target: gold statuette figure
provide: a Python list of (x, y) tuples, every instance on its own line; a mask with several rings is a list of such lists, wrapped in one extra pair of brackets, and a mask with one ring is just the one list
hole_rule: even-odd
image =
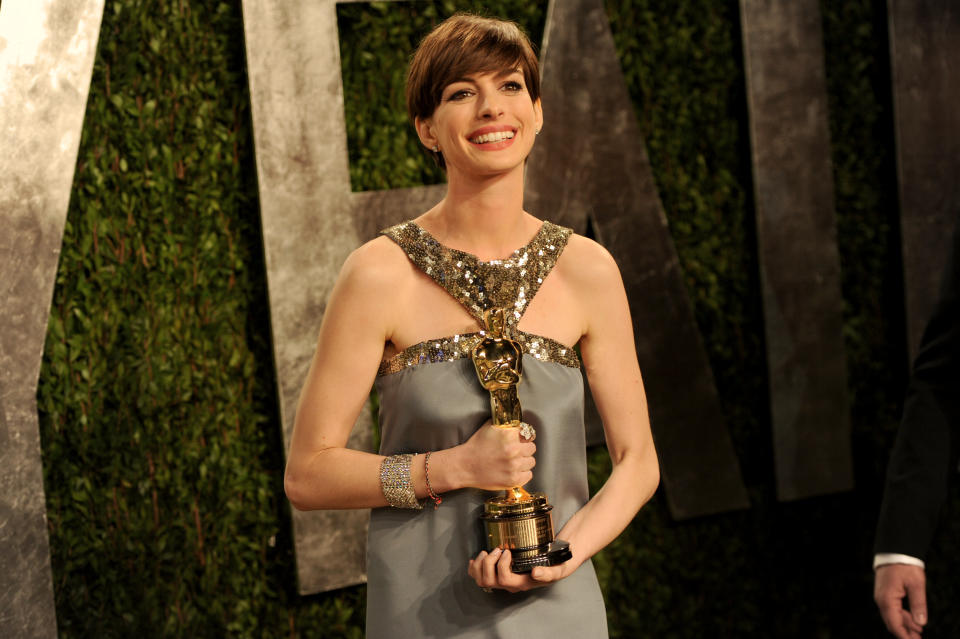
[[(554, 540), (551, 507), (544, 493), (529, 493), (520, 485), (506, 490), (502, 495), (486, 499), (482, 516), (488, 552), (498, 548), (510, 549), (512, 556), (512, 571), (518, 573), (529, 572), (535, 566), (560, 564), (572, 557), (567, 542)], [(492, 422), (494, 428), (517, 429), (525, 439), (532, 440), (535, 436), (532, 426), (523, 422), (517, 387), (522, 378), (522, 349), (519, 343), (505, 336), (504, 309), (494, 309), (485, 313), (486, 332), (484, 338), (473, 349), (472, 358), (480, 383), (490, 394)]]

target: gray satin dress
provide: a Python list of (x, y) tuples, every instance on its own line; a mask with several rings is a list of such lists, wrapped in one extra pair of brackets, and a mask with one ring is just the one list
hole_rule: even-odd
[[(523, 593), (483, 592), (467, 574), (468, 561), (484, 548), (480, 516), (484, 499), (494, 494), (472, 488), (444, 493), (442, 505), (435, 510), (429, 500), (422, 511), (382, 507), (371, 513), (368, 544), (367, 638), (430, 638), (607, 638), (605, 608), (591, 561), (584, 562), (575, 573), (554, 584)], [(535, 238), (507, 259), (483, 263), (471, 255), (445, 247), (411, 221), (383, 231), (405, 250), (412, 262), (460, 301), (480, 322), (484, 310), (495, 307), (507, 308), (507, 328), (524, 347), (523, 378), (517, 389), (525, 420), (537, 431), (536, 468), (527, 490), (545, 492), (553, 508), (555, 532), (588, 500), (583, 408), (584, 386), (576, 352), (550, 339), (515, 330), (516, 323), (564, 248), (571, 230), (545, 222)], [(375, 385), (380, 396), (381, 454), (390, 455), (450, 448), (467, 440), (490, 416), (489, 395), (478, 381), (469, 355), (481, 332), (439, 338), (413, 346), (382, 363)]]

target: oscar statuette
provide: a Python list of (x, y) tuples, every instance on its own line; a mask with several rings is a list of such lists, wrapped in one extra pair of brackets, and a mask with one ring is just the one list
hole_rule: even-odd
[[(550, 566), (563, 563), (572, 557), (568, 542), (554, 539), (551, 506), (543, 492), (530, 493), (519, 485), (506, 490), (503, 494), (485, 500), (483, 514), (480, 518), (484, 529), (488, 553), (497, 548), (510, 549), (512, 557), (511, 570), (516, 573), (527, 573), (537, 566)], [(523, 422), (517, 387), (522, 377), (522, 351), (520, 343), (506, 337), (503, 308), (485, 312), (486, 329), (484, 337), (472, 350), (472, 358), (480, 383), (490, 394), (493, 428), (518, 429), (522, 437), (533, 440), (533, 428)]]

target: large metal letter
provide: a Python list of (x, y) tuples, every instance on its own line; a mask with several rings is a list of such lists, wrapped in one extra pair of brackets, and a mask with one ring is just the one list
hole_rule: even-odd
[(37, 389), (48, 318), (102, 13), (104, 0), (5, 0), (0, 18), (0, 204), (5, 230), (0, 236), (0, 563), (5, 577), (0, 582), (0, 637), (55, 637), (57, 633), (50, 565), (36, 400)]
[[(708, 362), (687, 294), (635, 115), (621, 71), (602, 0), (571, 0), (551, 3), (547, 21), (543, 58), (543, 95), (545, 124), (529, 164), (527, 179), (527, 207), (583, 233), (590, 217), (599, 241), (612, 252), (621, 269), (630, 302), (640, 363), (643, 370), (668, 504), (675, 519), (745, 508), (749, 505)], [(603, 126), (584, 126), (589, 121)]]
[[(298, 396), (315, 347), (317, 333), (331, 287), (346, 255), (383, 226), (420, 213), (442, 197), (443, 186), (372, 193), (351, 193), (350, 188), (335, 1), (302, 2), (295, 0), (244, 0), (243, 9), (262, 217), (274, 343), (285, 446), (289, 444)], [(365, 582), (365, 550), (369, 510), (346, 511), (294, 512), (293, 519), (300, 593), (306, 594)], [(365, 451), (371, 448), (371, 417), (365, 409), (356, 423), (348, 445)]]
[(952, 230), (960, 218), (960, 63), (960, 8), (954, 0), (888, 0), (889, 32), (899, 180), (901, 227), (908, 345), (911, 359), (915, 356), (922, 332), (937, 299), (941, 275), (949, 249)]
[(852, 489), (851, 433), (842, 325), (842, 306), (836, 238), (821, 19), (817, 0), (740, 0), (753, 159), (757, 223), (778, 492), (779, 499), (788, 500)]

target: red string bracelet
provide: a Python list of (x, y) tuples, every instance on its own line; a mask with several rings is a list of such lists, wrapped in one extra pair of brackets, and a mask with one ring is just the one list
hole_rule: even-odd
[(434, 501), (434, 509), (436, 510), (442, 502), (442, 498), (433, 491), (429, 477), (429, 459), (432, 452), (427, 452), (425, 455), (425, 477), (428, 496)]

